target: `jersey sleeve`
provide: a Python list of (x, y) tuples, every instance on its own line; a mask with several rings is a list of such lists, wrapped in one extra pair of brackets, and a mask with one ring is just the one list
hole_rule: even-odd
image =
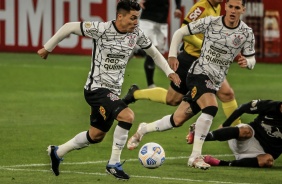
[(200, 33), (204, 33), (207, 28), (209, 25), (212, 19), (212, 17), (211, 16), (207, 16), (209, 17), (202, 18), (198, 20), (192, 22), (187, 25), (188, 27), (188, 29), (191, 35), (197, 34)]
[(145, 35), (143, 31), (139, 29), (139, 37), (136, 43), (140, 48), (145, 49), (149, 49), (147, 48), (151, 47), (152, 43), (150, 39)]
[(246, 42), (243, 47), (242, 54), (244, 56), (251, 56), (255, 55), (255, 38), (253, 32), (251, 28), (249, 28), (247, 32), (248, 34), (248, 36)]
[(102, 22), (81, 22), (81, 31), (83, 36), (92, 38), (96, 39), (101, 35), (99, 34), (105, 30), (105, 29)]

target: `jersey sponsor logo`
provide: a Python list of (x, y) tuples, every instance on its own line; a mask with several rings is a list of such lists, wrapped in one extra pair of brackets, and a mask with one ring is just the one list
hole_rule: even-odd
[(196, 86), (194, 86), (191, 92), (191, 95), (192, 99), (196, 96), (197, 92), (197, 90)]
[(118, 65), (118, 64), (120, 61), (119, 59), (113, 58), (106, 58), (105, 61), (104, 68), (107, 70), (121, 70), (126, 68), (126, 64), (122, 64)]
[(223, 54), (227, 54), (227, 51), (220, 49), (212, 45), (211, 44), (210, 48), (215, 51), (219, 52)]
[(282, 134), (278, 128), (276, 127), (271, 126), (266, 124), (262, 122), (261, 125), (264, 129), (266, 131), (267, 135), (271, 137), (278, 138), (282, 139)]
[(206, 60), (210, 63), (211, 63), (221, 66), (228, 66), (230, 62), (227, 59), (226, 61), (218, 58), (222, 57), (221, 56), (221, 54), (211, 49), (210, 48), (207, 52), (206, 56), (205, 57)]
[(204, 11), (206, 9), (202, 7), (196, 7), (196, 9), (187, 16), (187, 18), (193, 21), (197, 20)]
[(105, 116), (106, 112), (106, 111), (104, 107), (102, 106), (100, 106), (99, 111), (102, 116), (104, 119), (105, 121), (106, 119), (106, 114)]
[(107, 54), (107, 57), (112, 58), (118, 58), (123, 59), (126, 57), (124, 55), (116, 54)]

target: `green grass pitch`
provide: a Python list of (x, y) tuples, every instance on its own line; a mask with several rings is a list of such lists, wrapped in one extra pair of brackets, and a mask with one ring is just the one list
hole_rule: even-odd
[[(113, 127), (109, 132), (103, 142), (78, 151), (74, 151), (66, 155), (60, 167), (61, 173), (58, 177), (54, 176), (50, 170), (49, 158), (46, 151), (47, 146), (51, 144), (60, 144), (65, 142), (81, 131), (87, 130), (89, 126), (89, 107), (84, 99), (83, 89), (90, 66), (90, 56), (60, 55), (50, 55), (46, 61), (41, 59), (36, 53), (23, 54), (11, 53), (0, 53), (0, 156), (0, 183), (35, 184), (40, 184), (113, 183), (117, 182), (115, 178), (105, 173), (105, 166), (110, 156), (112, 141)], [(187, 167), (187, 160), (193, 146), (186, 144), (185, 139), (189, 125), (195, 121), (196, 116), (179, 128), (164, 132), (157, 132), (146, 135), (141, 144), (153, 141), (162, 145), (166, 153), (166, 160), (160, 168), (152, 170), (144, 168), (137, 159), (139, 149), (130, 151), (125, 148), (122, 153), (121, 160), (127, 160), (123, 166), (124, 170), (131, 176), (129, 183), (139, 184), (148, 183), (174, 184), (191, 183), (248, 184), (259, 183), (266, 184), (281, 183), (282, 158), (276, 159), (274, 168), (268, 169), (240, 168), (232, 167), (213, 167), (209, 170), (204, 171)], [(282, 64), (275, 64), (257, 63), (254, 70), (241, 69), (235, 62), (231, 67), (227, 77), (235, 92), (238, 104), (259, 98), (264, 99), (282, 100), (282, 71)], [(176, 108), (153, 102), (140, 100), (129, 106), (135, 113), (135, 121), (129, 135), (130, 136), (135, 132), (139, 123), (153, 121), (173, 112)], [(128, 63), (121, 97), (126, 93), (131, 84), (137, 83), (141, 88), (146, 88), (145, 76), (143, 67), (144, 59), (133, 59)], [(203, 148), (203, 154), (211, 154), (223, 159), (234, 159), (228, 147), (226, 142), (206, 142)], [(170, 82), (158, 68), (155, 73), (155, 82), (158, 86), (167, 88)], [(217, 128), (225, 119), (219, 101), (219, 111), (213, 122), (212, 129)], [(254, 117), (250, 115), (242, 115), (243, 122), (248, 122)]]

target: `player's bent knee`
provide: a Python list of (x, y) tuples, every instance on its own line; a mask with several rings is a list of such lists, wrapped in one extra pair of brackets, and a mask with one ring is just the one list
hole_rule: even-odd
[(214, 117), (215, 117), (216, 114), (218, 110), (218, 107), (214, 106), (209, 106), (202, 109), (202, 111), (203, 113), (208, 114)]
[(125, 122), (132, 123), (134, 120), (134, 113), (130, 108), (126, 108), (122, 110), (118, 115), (116, 119), (119, 121), (123, 121)]
[(262, 154), (264, 155), (259, 155), (257, 156), (259, 167), (261, 167), (268, 168), (273, 166), (274, 164), (274, 157), (273, 159), (272, 155), (268, 154)]
[(251, 128), (247, 125), (242, 125), (244, 126), (240, 126), (239, 129), (239, 136), (238, 140), (245, 140), (251, 138), (253, 136), (253, 132)]
[(224, 102), (228, 102), (233, 100), (235, 97), (235, 96), (234, 92), (232, 88), (229, 88), (225, 90), (220, 90), (216, 93), (217, 97), (221, 100), (220, 101)]
[(173, 114), (172, 114), (170, 118), (170, 122), (173, 127), (178, 127), (182, 126), (185, 121), (186, 120), (184, 120), (180, 117), (178, 117)]
[(176, 106), (180, 104), (182, 100), (182, 97), (180, 98), (173, 96), (171, 96), (167, 95), (166, 100), (166, 104), (172, 106)]
[(94, 144), (102, 142), (105, 136), (105, 134), (96, 135), (93, 139), (90, 135), (90, 133), (88, 130), (86, 136), (88, 141), (90, 144)]

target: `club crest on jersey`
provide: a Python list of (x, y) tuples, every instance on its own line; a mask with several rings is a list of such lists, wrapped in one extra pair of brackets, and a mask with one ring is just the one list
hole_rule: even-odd
[(135, 39), (136, 35), (130, 35), (126, 38), (128, 38), (128, 46), (133, 47), (135, 44)]
[(241, 39), (242, 39), (244, 38), (239, 36), (241, 35), (235, 35), (233, 40), (233, 44), (236, 46), (240, 45), (241, 43)]
[(104, 107), (102, 106), (100, 106), (99, 111), (102, 116), (104, 119), (105, 121), (106, 119), (106, 114), (105, 116), (106, 112), (106, 111)]
[(206, 9), (202, 7), (196, 7), (196, 9), (187, 16), (187, 18), (193, 21), (197, 20), (204, 11)]
[(194, 98), (197, 93), (197, 89), (196, 86), (194, 86), (191, 92), (191, 97)]
[(110, 93), (106, 96), (108, 97), (113, 101), (119, 100), (119, 97), (116, 95), (112, 93)]

